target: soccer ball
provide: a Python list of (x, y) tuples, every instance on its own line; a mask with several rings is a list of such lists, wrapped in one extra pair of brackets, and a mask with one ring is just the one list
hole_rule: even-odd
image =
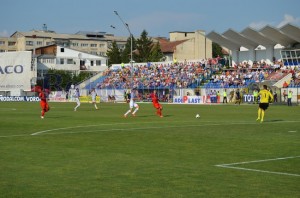
[(200, 118), (200, 115), (198, 114), (196, 114), (195, 118)]

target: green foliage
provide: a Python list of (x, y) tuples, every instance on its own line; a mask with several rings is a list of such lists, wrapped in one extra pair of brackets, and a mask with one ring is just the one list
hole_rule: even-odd
[[(130, 62), (131, 50), (131, 38), (129, 37), (128, 37), (126, 45), (125, 44), (125, 49), (122, 51), (121, 56), (121, 62), (124, 63), (128, 63)], [(136, 44), (135, 38), (132, 36), (132, 47), (133, 51), (134, 51)]]
[(109, 48), (107, 52), (108, 60), (108, 65), (114, 64), (118, 64), (122, 62), (121, 59), (121, 53), (117, 45), (116, 41), (113, 41), (111, 46)]
[(157, 62), (161, 61), (164, 56), (164, 55), (161, 50), (161, 48), (159, 42), (155, 43), (154, 42), (154, 47), (153, 45), (150, 56), (150, 60), (153, 62)]
[(212, 52), (213, 58), (219, 57), (217, 56), (223, 57), (222, 48), (220, 45), (214, 42), (212, 44)]
[(139, 39), (137, 39), (136, 46), (136, 52), (134, 55), (134, 61), (137, 62), (147, 62), (152, 61), (151, 58), (151, 53), (153, 45), (153, 43), (152, 39), (148, 37), (148, 34), (146, 30), (143, 30)]
[[(148, 34), (146, 30), (145, 30), (141, 33), (140, 37), (136, 41), (134, 37), (133, 36), (132, 45), (132, 49), (133, 61), (138, 62), (156, 62), (161, 61), (164, 56), (161, 50), (159, 43), (154, 43), (151, 38), (148, 37)], [(123, 51), (120, 51), (115, 41), (113, 42), (111, 47), (109, 48), (107, 53), (108, 59), (108, 63), (109, 65), (113, 64), (128, 63), (130, 62), (131, 50), (131, 41), (130, 36), (127, 40), (125, 47)]]
[(48, 72), (43, 74), (44, 78), (41, 79), (37, 81), (37, 85), (38, 85), (42, 87), (50, 89), (52, 91), (57, 91), (68, 90), (73, 83), (75, 85), (83, 81), (92, 76), (95, 72), (81, 71), (80, 72), (61, 70), (50, 69), (46, 71)]

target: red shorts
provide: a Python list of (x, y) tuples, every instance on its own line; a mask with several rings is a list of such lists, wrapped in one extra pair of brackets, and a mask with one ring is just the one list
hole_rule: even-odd
[(49, 111), (49, 106), (47, 102), (41, 102), (40, 105), (42, 109), (46, 112)]
[(157, 109), (162, 108), (162, 106), (158, 103), (153, 103), (153, 106)]

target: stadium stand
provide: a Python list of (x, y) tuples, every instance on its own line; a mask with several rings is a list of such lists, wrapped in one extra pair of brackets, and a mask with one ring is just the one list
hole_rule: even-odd
[(271, 81), (276, 82), (286, 77), (288, 73), (293, 73), (293, 77), (289, 81), (289, 86), (300, 86), (299, 66), (286, 66), (280, 61), (270, 65), (263, 62), (243, 62), (229, 68), (220, 63), (220, 61), (212, 61), (208, 59), (199, 61), (175, 63), (171, 62), (167, 63), (145, 63), (137, 65), (132, 68), (128, 67), (106, 70), (100, 78), (90, 84), (86, 85), (86, 88), (93, 86), (99, 89), (126, 89), (132, 86), (139, 89), (151, 89), (184, 88), (194, 88), (198, 87), (211, 88), (244, 88), (253, 83), (258, 83), (266, 81)]

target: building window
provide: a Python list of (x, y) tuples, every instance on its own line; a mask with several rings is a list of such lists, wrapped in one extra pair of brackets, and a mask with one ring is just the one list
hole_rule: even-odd
[(90, 44), (90, 47), (97, 47), (97, 44)]
[(0, 45), (5, 45), (5, 41), (0, 41)]
[(105, 46), (105, 44), (99, 44), (100, 49), (101, 48), (104, 48)]
[(64, 64), (64, 59), (62, 58), (60, 58), (60, 64), (64, 65), (62, 64)]
[(26, 41), (26, 45), (29, 46), (33, 46), (33, 41)]
[(60, 52), (64, 52), (64, 48), (60, 48)]
[(74, 47), (77, 47), (78, 45), (78, 43), (72, 43), (73, 48)]
[(46, 42), (46, 45), (51, 45), (53, 43), (51, 42)]
[(37, 41), (37, 43), (36, 41), (37, 45), (41, 46), (42, 44), (43, 46), (43, 42), (41, 41)]
[(101, 66), (101, 60), (96, 60), (96, 66)]
[(81, 47), (88, 47), (88, 44), (86, 43), (81, 43)]
[(95, 51), (91, 51), (90, 54), (97, 55), (97, 52)]
[(73, 59), (67, 59), (67, 64), (73, 64)]
[(16, 43), (17, 42), (8, 42), (8, 46), (14, 46)]

